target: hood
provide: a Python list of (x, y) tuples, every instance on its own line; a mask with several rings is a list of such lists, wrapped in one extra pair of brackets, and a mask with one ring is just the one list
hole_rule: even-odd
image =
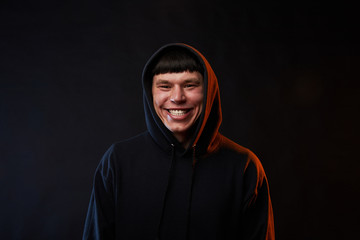
[[(216, 150), (219, 144), (218, 132), (222, 119), (219, 89), (216, 76), (210, 65), (203, 55), (196, 49), (188, 45), (181, 43), (172, 43), (164, 46), (153, 54), (145, 66), (142, 74), (143, 94), (143, 98), (146, 124), (149, 132), (157, 144), (166, 150), (170, 149), (172, 144), (178, 149), (182, 149), (183, 153), (187, 152), (192, 148), (196, 146), (196, 152), (200, 154), (210, 153)], [(151, 72), (155, 61), (159, 55), (173, 48), (180, 48), (185, 49), (195, 55), (203, 66), (204, 70), (203, 76), (204, 80), (204, 96), (202, 113), (199, 118), (194, 124), (197, 124), (188, 149), (184, 149), (171, 132), (165, 126), (158, 116), (153, 106), (152, 93), (152, 74)]]

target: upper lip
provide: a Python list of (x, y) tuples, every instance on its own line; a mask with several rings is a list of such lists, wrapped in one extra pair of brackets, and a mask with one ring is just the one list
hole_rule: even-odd
[(186, 110), (184, 111), (189, 110), (192, 108), (164, 108), (167, 110)]
[(185, 113), (187, 113), (192, 109), (190, 108), (167, 108), (166, 111), (170, 113), (172, 111), (181, 111)]

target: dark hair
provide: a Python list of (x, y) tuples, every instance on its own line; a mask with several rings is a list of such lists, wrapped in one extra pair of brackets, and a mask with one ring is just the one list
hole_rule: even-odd
[(157, 60), (155, 60), (155, 64), (152, 70), (152, 76), (159, 74), (168, 73), (177, 73), (185, 71), (195, 72), (196, 71), (203, 75), (204, 73), (204, 69), (198, 58), (194, 54), (189, 51), (185, 49), (179, 48), (174, 48), (165, 52), (159, 56)]

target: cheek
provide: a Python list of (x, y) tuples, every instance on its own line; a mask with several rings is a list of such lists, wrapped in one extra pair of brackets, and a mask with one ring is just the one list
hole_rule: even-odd
[(153, 95), (153, 103), (155, 107), (160, 107), (165, 103), (166, 99), (162, 94), (157, 94)]
[(198, 107), (199, 111), (198, 109), (199, 113), (198, 114), (200, 115), (203, 109), (204, 105), (203, 103), (204, 99), (204, 95), (205, 94), (201, 93), (198, 99)]
[(203, 104), (203, 99), (204, 97), (203, 93), (199, 93), (194, 99), (194, 102), (200, 107), (198, 108), (202, 108)]

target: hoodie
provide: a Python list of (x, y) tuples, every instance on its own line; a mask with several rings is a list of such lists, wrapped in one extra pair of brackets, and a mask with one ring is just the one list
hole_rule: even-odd
[[(218, 81), (210, 65), (202, 54), (191, 46), (180, 43), (166, 45), (158, 50), (149, 60), (144, 69), (142, 77), (143, 89), (143, 98), (147, 131), (135, 137), (113, 144), (104, 155), (95, 172), (92, 192), (84, 229), (83, 239), (114, 239), (185, 240), (204, 239), (209, 240), (246, 239), (274, 239), (273, 215), (268, 183), (264, 170), (258, 158), (249, 150), (233, 142), (219, 133), (222, 116)], [(152, 76), (151, 71), (157, 59), (163, 52), (173, 48), (182, 48), (194, 54), (203, 66), (204, 91), (203, 108), (194, 130), (189, 147), (184, 148), (162, 122), (155, 111), (152, 99)]]

